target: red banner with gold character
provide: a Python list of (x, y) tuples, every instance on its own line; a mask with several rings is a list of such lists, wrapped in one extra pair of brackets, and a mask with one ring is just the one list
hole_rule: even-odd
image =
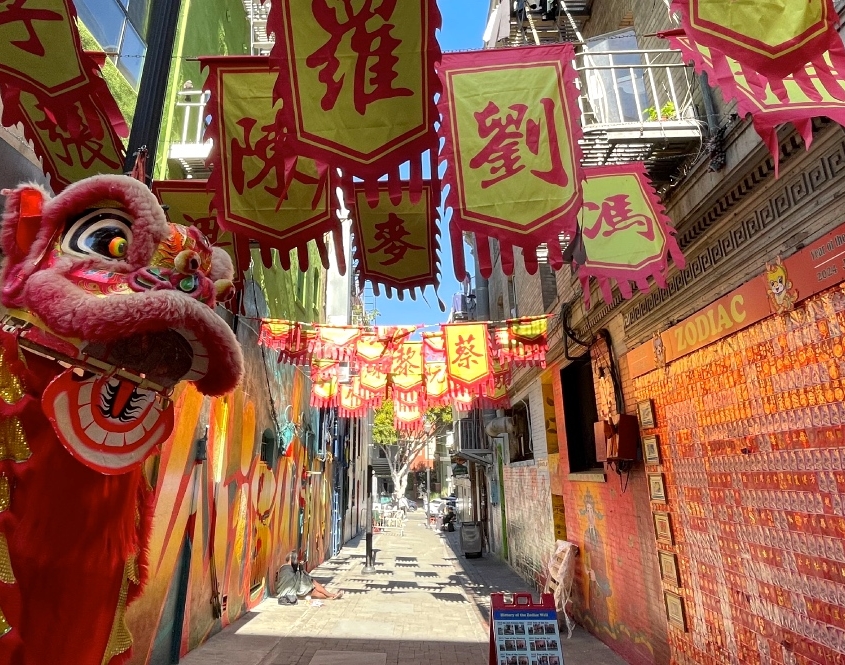
[(563, 263), (558, 236), (574, 232), (581, 199), (581, 152), (578, 142), (581, 136), (572, 45), (500, 49), (444, 54), (438, 69), (444, 88), (438, 104), (442, 118), (440, 133), (445, 142), (440, 158), (448, 163), (444, 182), (449, 185), (447, 204), (454, 209), (452, 222), (460, 231), (476, 233), (479, 266), (484, 277), (491, 274), (492, 264), (487, 237), (498, 239), (503, 271), (509, 275), (513, 272), (513, 246), (522, 248), (526, 269), (533, 274), (537, 269), (536, 249), (544, 242), (549, 246), (549, 262), (557, 270)]
[(768, 78), (748, 66), (744, 66), (718, 49), (711, 49), (697, 42), (682, 30), (672, 30), (661, 35), (669, 41), (671, 46), (680, 50), (685, 59), (693, 61), (696, 72), (707, 74), (710, 83), (719, 86), (725, 100), (736, 99), (740, 116), (750, 115), (755, 129), (772, 154), (777, 178), (780, 154), (777, 130), (780, 125), (791, 122), (802, 136), (808, 150), (812, 142), (812, 118), (825, 116), (845, 127), (845, 48), (839, 40), (812, 63), (799, 68), (792, 74), (783, 78)]
[(629, 300), (632, 296), (632, 283), (646, 293), (649, 289), (648, 277), (652, 277), (661, 288), (666, 288), (669, 257), (681, 270), (686, 264), (675, 238), (675, 230), (647, 177), (644, 163), (637, 162), (624, 165), (587, 168), (581, 222), (574, 256), (578, 264), (577, 273), (582, 284), (584, 296), (589, 307), (590, 301), (589, 278), (596, 278), (606, 303), (612, 302), (611, 280), (615, 280), (623, 297)]
[(267, 57), (246, 57), (201, 58), (202, 65), (210, 68), (206, 86), (212, 92), (208, 108), (212, 117), (206, 136), (214, 141), (209, 161), (213, 166), (210, 179), (218, 221), (221, 228), (257, 241), (264, 247), (278, 249), (283, 269), (290, 269), (290, 250), (297, 249), (301, 270), (308, 266), (307, 242), (314, 240), (319, 250), (324, 264), (328, 268), (328, 253), (322, 236), (331, 230), (340, 238), (340, 225), (335, 211), (338, 207), (336, 192), (339, 182), (333, 169), (309, 159), (283, 156), (280, 149), (284, 131), (278, 121), (282, 105), (273, 102), (274, 75), (270, 71)]
[(373, 186), (384, 173), (397, 178), (399, 165), (410, 160), (412, 169), (412, 188), (418, 192), (421, 181), (421, 155), (426, 151), (437, 154), (437, 139), (433, 124), (438, 120), (433, 99), (440, 89), (433, 65), (441, 56), (435, 33), (440, 26), (440, 15), (436, 0), (367, 0), (339, 3), (326, 0), (273, 0), (268, 15), (268, 31), (277, 37), (270, 56), (278, 75), (275, 95), (282, 100), (279, 122), (287, 134), (286, 151), (321, 161), (343, 170), (349, 176), (356, 176)]
[(838, 18), (832, 0), (800, 0), (794, 3), (783, 0), (773, 2), (722, 0), (673, 0), (672, 9), (681, 13), (683, 29), (697, 44), (716, 50), (739, 63), (744, 68), (769, 78), (784, 78), (795, 73), (809, 63), (817, 63), (828, 49), (842, 46), (837, 30)]
[(422, 402), (424, 391), (422, 341), (403, 341), (393, 349), (390, 376), (394, 397), (404, 402)]
[(397, 431), (413, 434), (422, 432), (425, 426), (424, 419), (424, 409), (421, 401), (415, 397), (411, 397), (407, 400), (400, 396), (394, 396), (394, 426)]
[(339, 362), (328, 360), (314, 360), (311, 366), (311, 375), (312, 389), (310, 401), (311, 406), (317, 408), (328, 408), (337, 406), (339, 393), (338, 376)]
[(349, 384), (340, 385), (338, 407), (338, 416), (346, 418), (358, 418), (364, 416), (368, 407), (362, 397), (359, 377), (352, 377)]
[(448, 374), (452, 393), (456, 396), (463, 391), (479, 396), (492, 381), (492, 357), (490, 340), (486, 323), (456, 323), (442, 325), (444, 339)]
[(380, 292), (380, 286), (386, 287), (389, 298), (393, 289), (397, 290), (401, 301), (406, 290), (415, 298), (415, 289), (422, 291), (429, 285), (438, 287), (438, 251), (437, 208), (439, 201), (435, 201), (435, 187), (428, 179), (422, 185), (422, 194), (417, 202), (412, 201), (409, 182), (392, 181), (378, 184), (378, 204), (374, 207), (369, 204), (363, 184), (356, 184), (351, 205), (355, 241), (353, 255), (357, 263), (359, 289), (363, 289), (364, 281), (370, 281), (377, 296)]
[(506, 368), (511, 364), (518, 366), (537, 366), (542, 368), (546, 367), (546, 355), (548, 348), (548, 316), (538, 316), (536, 317), (525, 317), (507, 320), (504, 327), (496, 327), (495, 336), (495, 354), (498, 360)]
[(362, 332), (361, 328), (357, 326), (335, 326), (319, 324), (315, 324), (315, 334), (311, 341), (309, 352), (315, 359), (328, 360), (337, 360), (347, 362), (353, 359), (355, 355), (357, 342), (361, 336)]

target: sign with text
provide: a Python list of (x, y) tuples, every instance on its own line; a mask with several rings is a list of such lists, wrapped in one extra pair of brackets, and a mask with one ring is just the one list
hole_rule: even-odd
[(845, 277), (845, 225), (841, 225), (784, 261), (778, 260), (765, 266), (765, 272), (715, 302), (627, 354), (630, 374), (635, 378), (752, 325), (772, 314), (782, 314), (791, 310), (796, 303), (842, 282)]
[(564, 665), (554, 599), (551, 594), (543, 594), (540, 602), (535, 604), (530, 593), (513, 594), (512, 602), (506, 602), (504, 594), (492, 594), (491, 598), (492, 620), (490, 624), (490, 665)]

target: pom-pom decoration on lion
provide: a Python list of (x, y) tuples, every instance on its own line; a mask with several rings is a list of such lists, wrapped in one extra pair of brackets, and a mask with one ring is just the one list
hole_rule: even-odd
[(225, 250), (214, 248), (196, 228), (169, 223), (156, 197), (142, 182), (123, 175), (101, 175), (79, 181), (53, 197), (37, 186), (24, 185), (7, 192), (0, 241), (4, 258), (0, 299), (5, 309), (0, 350), (0, 640), (0, 662), (33, 665), (120, 663), (127, 659), (132, 641), (124, 622), (126, 607), (140, 592), (145, 579), (145, 548), (150, 521), (149, 489), (140, 465), (168, 439), (175, 421), (168, 394), (179, 381), (192, 381), (203, 394), (219, 395), (236, 388), (243, 370), (241, 351), (233, 332), (213, 308), (232, 293), (233, 263)]

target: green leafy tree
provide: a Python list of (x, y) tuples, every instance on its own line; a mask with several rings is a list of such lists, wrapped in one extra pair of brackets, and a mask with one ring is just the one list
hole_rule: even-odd
[(397, 431), (394, 425), (393, 400), (386, 400), (375, 412), (373, 424), (373, 442), (385, 453), (388, 463), (395, 490), (399, 497), (405, 496), (409, 472), (414, 461), (423, 451), (428, 443), (447, 432), (452, 426), (452, 409), (448, 406), (429, 408), (424, 415), (424, 426), (421, 431), (412, 433)]

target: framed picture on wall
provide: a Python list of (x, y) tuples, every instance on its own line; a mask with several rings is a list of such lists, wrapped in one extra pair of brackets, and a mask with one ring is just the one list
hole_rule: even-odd
[(663, 473), (650, 473), (647, 474), (649, 489), (649, 494), (652, 501), (666, 502), (666, 496)]
[(677, 594), (668, 591), (664, 591), (664, 595), (668, 620), (670, 624), (686, 632), (686, 626), (684, 602), (683, 598)]
[(677, 562), (677, 558), (675, 554), (667, 551), (659, 550), (658, 553), (660, 570), (663, 581), (677, 588), (681, 587), (680, 577)]
[(654, 435), (647, 435), (642, 438), (645, 463), (655, 465), (660, 463), (659, 446), (658, 436)]
[(638, 411), (641, 429), (650, 429), (655, 427), (655, 422), (653, 406), (653, 403), (650, 399), (642, 402), (638, 402)]
[(660, 543), (668, 545), (674, 545), (673, 535), (671, 525), (671, 517), (669, 513), (663, 512), (654, 512), (653, 517), (656, 540)]

